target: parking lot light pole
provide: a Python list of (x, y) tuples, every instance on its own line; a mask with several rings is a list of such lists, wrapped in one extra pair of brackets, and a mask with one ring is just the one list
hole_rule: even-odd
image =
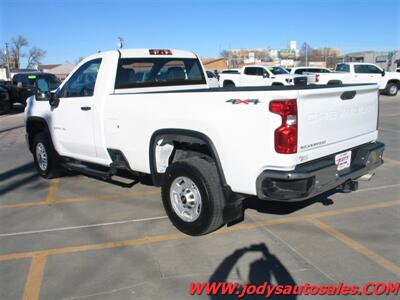
[(306, 61), (306, 66), (308, 66), (308, 46), (306, 43), (305, 48), (305, 61), (306, 59), (305, 63)]
[(7, 75), (6, 73), (7, 78), (10, 78), (10, 66), (9, 62), (8, 47), (8, 43), (5, 43), (5, 45), (4, 54), (6, 58), (7, 70)]

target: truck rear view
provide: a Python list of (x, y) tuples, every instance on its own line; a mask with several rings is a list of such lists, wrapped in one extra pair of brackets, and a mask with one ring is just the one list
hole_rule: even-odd
[(375, 85), (363, 85), (356, 88), (352, 86), (326, 89), (317, 90), (309, 89), (300, 90), (297, 99), (272, 101), (269, 108), (271, 112), (281, 117), (281, 125), (275, 129), (275, 152), (283, 154), (281, 160), (287, 159), (289, 165), (295, 166), (293, 170), (288, 171), (270, 170), (264, 170), (257, 180), (257, 188), (258, 196), (263, 199), (292, 201), (306, 199), (340, 185), (346, 189), (356, 189), (356, 181), (362, 179), (369, 179), (373, 174), (372, 170), (382, 163), (383, 144), (377, 142), (379, 113), (378, 92)]

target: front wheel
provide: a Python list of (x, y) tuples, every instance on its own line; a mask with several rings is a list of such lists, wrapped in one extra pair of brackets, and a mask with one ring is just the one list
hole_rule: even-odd
[(168, 216), (175, 227), (184, 233), (194, 236), (206, 234), (215, 230), (223, 225), (223, 218), (222, 214), (225, 201), (218, 173), (215, 164), (199, 157), (192, 157), (190, 158), (178, 161), (169, 166), (166, 172), (164, 183), (162, 187), (162, 198), (164, 207)]
[(34, 163), (37, 170), (40, 176), (44, 178), (49, 179), (59, 176), (59, 170), (58, 157), (56, 152), (54, 149), (50, 139), (45, 133), (38, 133), (33, 140), (33, 151)]
[(396, 96), (398, 92), (399, 88), (399, 86), (395, 83), (390, 83), (388, 84), (387, 85), (387, 86), (385, 90), (385, 94), (389, 96)]

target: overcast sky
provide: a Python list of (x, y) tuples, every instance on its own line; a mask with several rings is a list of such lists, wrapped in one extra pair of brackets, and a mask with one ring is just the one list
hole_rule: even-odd
[(220, 1), (216, 0), (188, 1), (168, 0), (164, 1), (92, 0), (0, 0), (0, 47), (4, 47), (4, 43), (20, 33), (27, 38), (31, 46), (36, 46), (48, 51), (43, 63), (62, 63), (66, 61), (74, 62), (78, 57), (88, 55), (99, 50), (108, 50), (116, 48), (116, 37), (123, 36), (127, 48), (175, 48), (196, 51), (200, 56), (217, 57), (222, 49), (237, 48), (258, 48), (262, 47), (285, 48), (290, 40), (296, 40), (299, 48), (304, 41), (314, 47), (339, 47), (345, 52), (364, 50), (387, 50), (400, 49), (400, 0), (394, 0), (274, 0)]

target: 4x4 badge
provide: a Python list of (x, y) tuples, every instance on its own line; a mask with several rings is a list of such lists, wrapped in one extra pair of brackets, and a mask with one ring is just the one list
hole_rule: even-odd
[(259, 99), (231, 99), (226, 101), (227, 103), (236, 104), (244, 104), (249, 105), (247, 104), (252, 104), (256, 105), (256, 104), (260, 103)]

